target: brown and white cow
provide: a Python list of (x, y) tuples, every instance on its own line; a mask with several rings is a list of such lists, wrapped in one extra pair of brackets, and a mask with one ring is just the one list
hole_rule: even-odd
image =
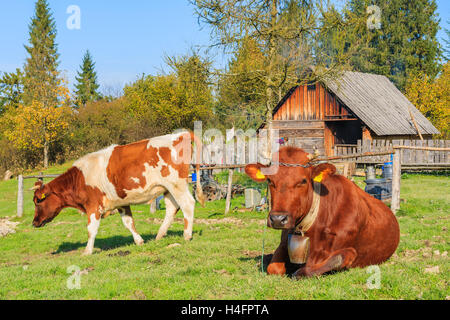
[[(137, 233), (130, 208), (130, 204), (137, 204), (148, 203), (164, 193), (166, 208), (165, 218), (158, 232), (156, 239), (162, 238), (166, 233), (180, 207), (184, 216), (184, 238), (190, 241), (192, 234), (195, 201), (188, 188), (188, 178), (190, 162), (191, 143), (195, 137), (198, 151), (201, 146), (199, 142), (192, 133), (184, 131), (180, 133), (156, 137), (123, 146), (115, 145), (87, 155), (74, 162), (73, 166), (66, 172), (47, 184), (36, 183), (34, 189), (35, 216), (33, 222), (33, 226), (40, 227), (53, 220), (62, 209), (69, 207), (75, 208), (87, 214), (88, 220), (88, 241), (85, 254), (92, 253), (101, 218), (114, 209), (118, 209), (125, 227), (132, 233), (135, 243), (139, 245), (143, 243), (142, 237)], [(204, 205), (204, 198), (198, 178), (196, 198)], [(196, 161), (197, 178), (199, 168), (198, 161)]]
[[(286, 274), (287, 270), (297, 271), (293, 274), (296, 278), (318, 275), (335, 270), (379, 264), (387, 260), (395, 251), (399, 242), (399, 225), (391, 210), (382, 202), (366, 193), (355, 184), (343, 176), (335, 174), (336, 168), (331, 164), (326, 163), (315, 165), (310, 164), (311, 155), (298, 148), (290, 147), (281, 147), (278, 153), (278, 161), (271, 166), (278, 165), (278, 169), (268, 173), (268, 167), (258, 164), (247, 165), (245, 171), (254, 180), (258, 182), (268, 181), (272, 205), (267, 222), (268, 226), (277, 229), (282, 229), (281, 241), (266, 271), (270, 274)], [(309, 254), (304, 264), (291, 264), (288, 250), (288, 237), (295, 231), (309, 238)]]

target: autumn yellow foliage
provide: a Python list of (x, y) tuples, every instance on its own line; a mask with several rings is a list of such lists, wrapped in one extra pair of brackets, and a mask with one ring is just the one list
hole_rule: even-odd
[[(61, 138), (69, 126), (69, 119), (71, 115), (71, 109), (69, 106), (69, 91), (62, 79), (57, 87), (44, 89), (48, 91), (46, 96), (52, 96), (56, 98), (40, 101), (33, 99), (28, 105), (21, 104), (16, 108), (11, 108), (7, 110), (2, 120), (5, 129), (3, 133), (6, 138), (13, 143), (16, 148), (27, 150), (35, 150), (44, 149), (44, 154), (46, 158), (50, 145)], [(48, 159), (44, 159), (46, 163)]]
[(441, 74), (435, 79), (430, 79), (426, 76), (421, 75), (413, 77), (409, 80), (406, 89), (406, 95), (411, 102), (426, 116), (441, 133), (437, 138), (448, 139), (450, 138), (450, 64), (448, 61), (443, 67)]
[(50, 143), (57, 140), (62, 133), (68, 128), (69, 124), (67, 120), (69, 113), (68, 108), (63, 106), (55, 108), (53, 107), (45, 107), (41, 102), (33, 101), (30, 105), (26, 106), (20, 105), (16, 110), (9, 112), (6, 116), (12, 125), (11, 129), (5, 131), (5, 136), (14, 143), (16, 147), (24, 149), (43, 148), (46, 141)]

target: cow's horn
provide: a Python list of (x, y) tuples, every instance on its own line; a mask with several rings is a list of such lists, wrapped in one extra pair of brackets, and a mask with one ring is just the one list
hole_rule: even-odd
[(319, 157), (320, 154), (317, 148), (314, 148), (314, 152), (315, 153), (311, 154), (309, 152), (307, 156), (310, 161), (315, 159)]
[(30, 191), (34, 191), (39, 189), (42, 187), (40, 185), (37, 185), (33, 186), (33, 187), (28, 190)]

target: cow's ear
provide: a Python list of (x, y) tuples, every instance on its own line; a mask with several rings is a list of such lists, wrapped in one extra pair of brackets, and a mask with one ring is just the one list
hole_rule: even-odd
[(326, 179), (330, 176), (336, 173), (336, 167), (333, 165), (328, 163), (324, 163), (313, 167), (312, 170), (312, 179), (316, 182), (321, 182)]
[(257, 182), (263, 182), (268, 178), (261, 172), (261, 168), (264, 167), (260, 164), (250, 164), (245, 167), (245, 171), (248, 176), (253, 180)]

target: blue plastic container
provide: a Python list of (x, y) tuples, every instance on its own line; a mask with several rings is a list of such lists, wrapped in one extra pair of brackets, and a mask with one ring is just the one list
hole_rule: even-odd
[(386, 179), (391, 179), (392, 181), (393, 171), (393, 163), (391, 162), (385, 162), (383, 166), (382, 167), (382, 177)]
[(197, 178), (196, 173), (192, 173), (191, 178), (192, 178), (192, 182), (196, 182), (197, 180)]
[(376, 198), (380, 200), (387, 200), (391, 198), (392, 196), (392, 180), (383, 178), (381, 179), (369, 179), (365, 180), (366, 186), (364, 190), (369, 194)]
[(385, 162), (383, 166), (381, 167), (382, 173), (381, 175), (383, 178), (392, 180), (393, 167), (392, 162)]

